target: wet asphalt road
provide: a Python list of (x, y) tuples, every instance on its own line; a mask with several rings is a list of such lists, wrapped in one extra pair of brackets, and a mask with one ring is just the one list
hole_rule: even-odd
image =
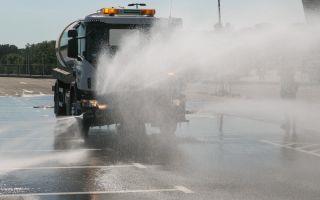
[(162, 199), (282, 199), (320, 199), (320, 134), (306, 132), (299, 130), (296, 135), (286, 135), (278, 124), (269, 123), (234, 117), (224, 117), (223, 132), (219, 131), (217, 120), (215, 115), (209, 117), (193, 115), (188, 116), (190, 122), (179, 127), (176, 138), (163, 138), (155, 128), (147, 127), (148, 136), (143, 138), (119, 138), (115, 127), (96, 128), (90, 131), (90, 138), (86, 141), (80, 140), (76, 129), (73, 125), (74, 119), (61, 120), (57, 123), (52, 109), (34, 109), (34, 105), (50, 105), (53, 97), (42, 96), (38, 97), (0, 97), (0, 199)]

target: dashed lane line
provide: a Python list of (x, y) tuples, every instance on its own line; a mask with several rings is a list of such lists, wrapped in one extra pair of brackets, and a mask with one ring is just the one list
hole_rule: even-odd
[(190, 194), (195, 193), (193, 191), (183, 186), (175, 186), (176, 190), (177, 188), (178, 190), (183, 192), (187, 194)]
[(278, 146), (279, 147), (293, 150), (303, 153), (315, 156), (320, 158), (320, 154), (317, 153), (312, 151), (308, 151), (300, 148), (296, 148), (286, 145), (276, 143), (266, 140), (260, 140), (260, 142), (268, 144), (275, 146)]
[(0, 194), (1, 199), (2, 198), (13, 197), (18, 197), (47, 196), (53, 196), (72, 195), (95, 195), (114, 194), (118, 194), (137, 193), (149, 193), (168, 192), (181, 192), (186, 194), (190, 194), (194, 193), (194, 192), (187, 188), (183, 186), (175, 186), (174, 188), (163, 189), (159, 189), (139, 190), (128, 190), (108, 191), (94, 191), (74, 192), (63, 192), (43, 193), (36, 193), (16, 194)]
[(290, 146), (297, 145), (297, 143), (286, 143), (283, 145)]
[(300, 149), (305, 149), (303, 150), (313, 147), (320, 146), (320, 144), (311, 144), (309, 145), (304, 146), (297, 148)]
[(139, 163), (133, 163), (134, 166), (141, 169), (146, 169), (147, 167), (146, 166)]
[(313, 150), (310, 152), (318, 153), (316, 152), (320, 152), (320, 149), (315, 149), (317, 150)]

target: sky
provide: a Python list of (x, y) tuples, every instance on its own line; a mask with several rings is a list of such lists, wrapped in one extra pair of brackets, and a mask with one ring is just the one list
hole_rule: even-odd
[[(133, 1), (117, 0), (21, 0), (0, 0), (0, 44), (14, 44), (21, 48), (28, 43), (34, 43), (46, 40), (55, 40), (66, 25), (75, 20), (83, 18), (87, 15), (96, 11), (104, 7), (119, 6), (125, 6)], [(249, 27), (259, 23), (285, 24), (300, 23), (305, 21), (301, 0), (221, 0), (223, 22), (230, 22), (234, 28)], [(172, 0), (172, 16), (183, 18), (185, 29), (199, 29), (210, 30), (217, 21), (218, 16), (217, 12), (217, 0)], [(157, 17), (168, 17), (170, 10), (170, 0), (143, 0), (142, 2), (147, 3), (148, 7), (157, 9)]]

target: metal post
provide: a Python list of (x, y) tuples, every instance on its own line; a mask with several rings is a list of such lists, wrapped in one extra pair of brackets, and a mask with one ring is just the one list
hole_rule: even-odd
[(23, 74), (26, 74), (27, 72), (27, 55), (25, 55), (25, 58), (23, 66), (24, 68)]
[(170, 0), (170, 12), (169, 19), (173, 18), (172, 17), (172, 12), (173, 0)]
[(42, 77), (44, 77), (44, 73), (45, 63), (44, 59), (45, 60), (43, 55), (42, 61), (43, 65), (42, 63)]
[(218, 22), (220, 26), (221, 27), (222, 27), (222, 23), (221, 10), (221, 5), (220, 0), (218, 0), (218, 12), (219, 22)]
[(222, 133), (223, 133), (223, 126), (224, 122), (223, 124), (224, 119), (224, 115), (223, 114), (219, 114), (219, 132)]
[(28, 75), (31, 76), (30, 63), (30, 55), (28, 53)]
[(29, 54), (27, 54), (27, 63), (26, 70), (27, 68), (26, 73), (26, 75), (30, 74), (30, 65), (29, 58)]

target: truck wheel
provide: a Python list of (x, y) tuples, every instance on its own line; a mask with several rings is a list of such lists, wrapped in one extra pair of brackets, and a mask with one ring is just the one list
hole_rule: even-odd
[(88, 138), (89, 134), (90, 125), (89, 123), (84, 121), (84, 120), (80, 118), (76, 118), (77, 125), (79, 133), (79, 136), (85, 139)]
[(90, 124), (82, 120), (80, 127), (81, 135), (84, 139), (87, 139), (89, 136)]
[(75, 120), (76, 118), (76, 122), (78, 129), (77, 128), (78, 133), (78, 137), (79, 136), (85, 139), (89, 137), (90, 124), (81, 118), (77, 118), (76, 116)]
[(90, 126), (85, 124), (86, 125), (83, 125), (82, 129), (82, 133), (84, 138), (88, 138), (89, 136), (89, 134)]
[(166, 136), (175, 136), (175, 134), (177, 127), (177, 123), (173, 122), (167, 122), (169, 123), (165, 123), (161, 124), (159, 128), (160, 128), (161, 135), (162, 134)]

